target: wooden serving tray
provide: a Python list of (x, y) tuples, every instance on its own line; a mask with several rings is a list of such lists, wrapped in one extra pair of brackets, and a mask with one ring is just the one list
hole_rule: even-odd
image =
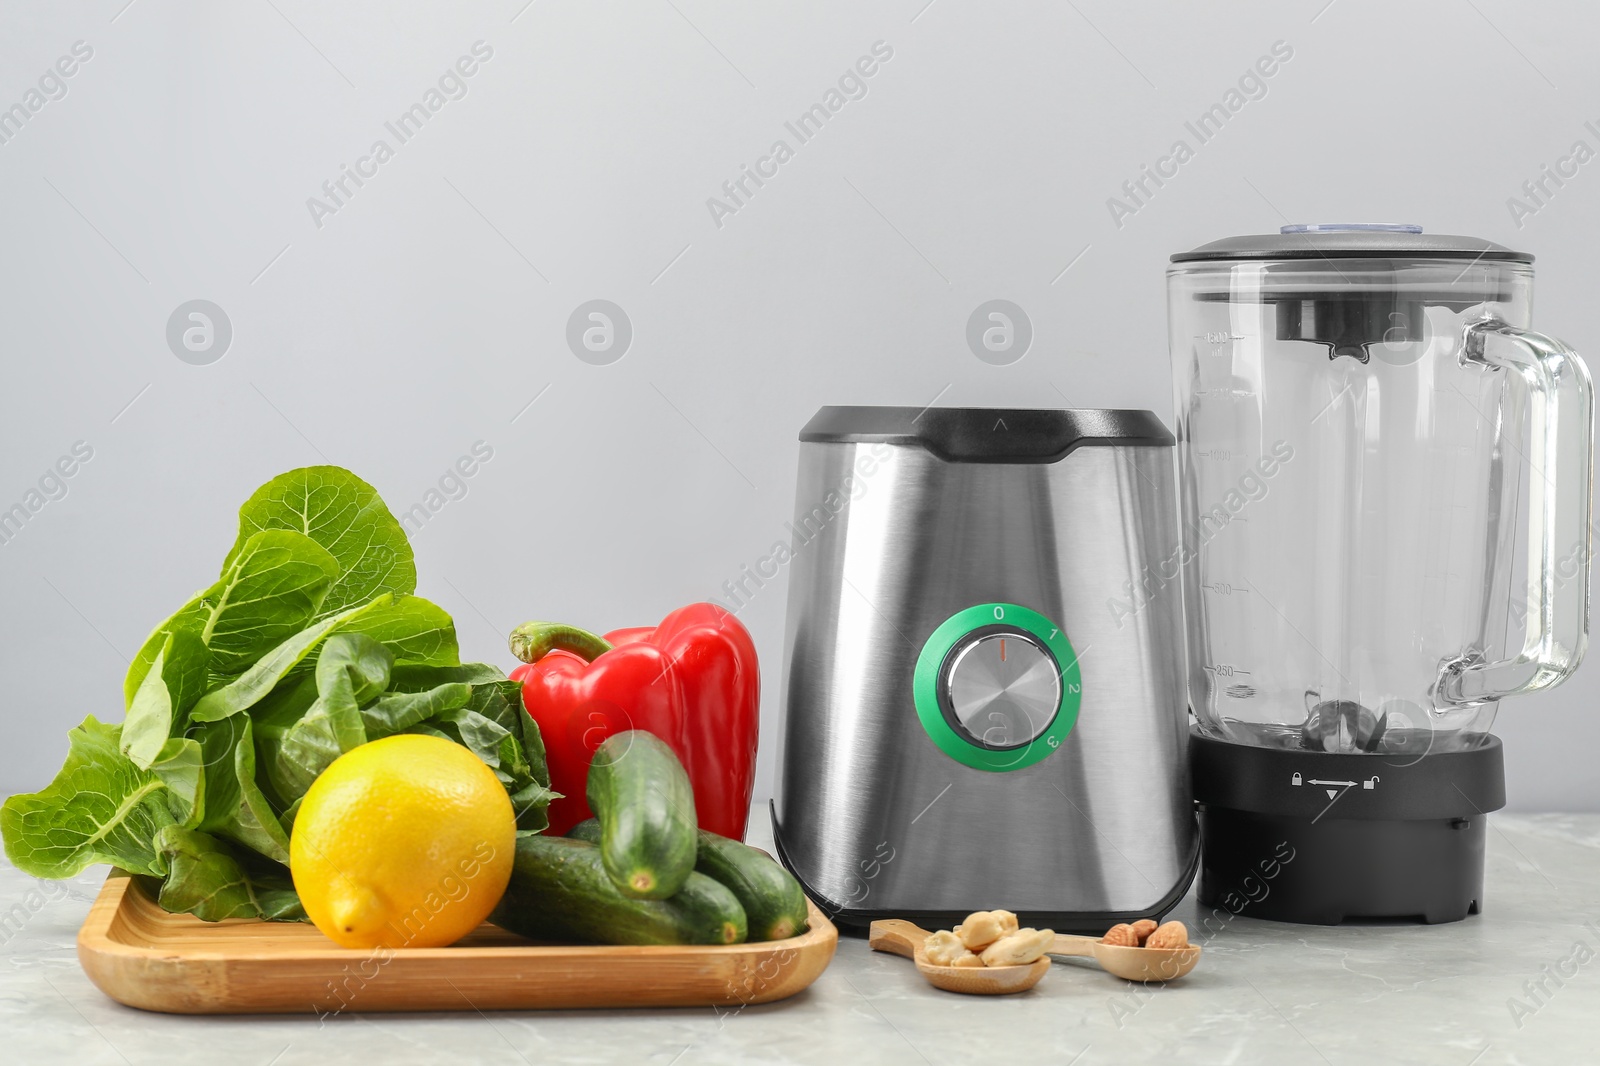
[(705, 947), (550, 945), (526, 940), (486, 922), (453, 947), (366, 951), (339, 948), (309, 924), (235, 919), (212, 923), (162, 910), (139, 879), (117, 870), (111, 872), (78, 935), (78, 956), (89, 978), (112, 999), (142, 1009), (180, 1014), (494, 1010), (739, 1005), (768, 1002), (791, 996), (809, 986), (831, 962), (839, 935), (829, 919), (809, 901), (809, 932), (783, 941)]

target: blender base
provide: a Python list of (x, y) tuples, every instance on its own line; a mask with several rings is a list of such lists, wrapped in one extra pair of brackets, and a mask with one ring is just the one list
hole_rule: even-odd
[[(1204, 856), (1197, 895), (1201, 904), (1247, 917), (1304, 924), (1332, 925), (1361, 918), (1411, 918), (1430, 924), (1459, 921), (1481, 909), (1487, 818), (1427, 821), (1363, 821), (1326, 819), (1316, 822), (1211, 807), (1200, 814)], [(1266, 872), (1261, 867), (1262, 855), (1270, 857)]]
[(1431, 924), (1458, 921), (1481, 910), (1487, 813), (1504, 805), (1503, 748), (1491, 735), (1472, 748), (1422, 757), (1324, 753), (1265, 748), (1222, 741), (1191, 733), (1190, 762), (1202, 836), (1199, 900), (1222, 921), (1234, 914), (1274, 921), (1329, 925), (1359, 919), (1409, 919)]

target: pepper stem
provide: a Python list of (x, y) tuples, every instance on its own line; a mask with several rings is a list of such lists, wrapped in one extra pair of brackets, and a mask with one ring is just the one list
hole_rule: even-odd
[(554, 622), (530, 621), (513, 630), (509, 638), (510, 652), (524, 663), (536, 663), (552, 650), (561, 650), (578, 656), (590, 662), (614, 646), (602, 637), (574, 626)]

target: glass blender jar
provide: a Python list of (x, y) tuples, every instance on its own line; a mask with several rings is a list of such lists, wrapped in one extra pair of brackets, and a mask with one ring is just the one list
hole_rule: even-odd
[(1168, 281), (1183, 537), (1178, 565), (1185, 593), (1193, 781), (1205, 838), (1200, 900), (1260, 917), (1327, 923), (1363, 915), (1455, 921), (1480, 907), (1485, 813), (1504, 804), (1501, 748), (1488, 732), (1500, 699), (1553, 686), (1574, 672), (1587, 646), (1593, 390), (1583, 360), (1560, 342), (1529, 331), (1533, 257), (1480, 239), (1424, 234), (1418, 226), (1287, 226), (1280, 234), (1230, 238), (1173, 256)]

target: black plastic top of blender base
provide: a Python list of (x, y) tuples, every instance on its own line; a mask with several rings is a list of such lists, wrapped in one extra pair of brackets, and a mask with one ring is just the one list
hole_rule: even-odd
[(1205, 805), (1271, 815), (1323, 820), (1379, 820), (1472, 819), (1505, 805), (1503, 749), (1499, 738), (1485, 734), (1477, 745), (1463, 750), (1427, 753), (1329, 753), (1241, 744), (1211, 738), (1191, 728), (1189, 755), (1194, 800)]
[(1239, 260), (1382, 258), (1463, 259), (1469, 260), (1532, 263), (1533, 254), (1513, 250), (1484, 239), (1466, 236), (1398, 231), (1391, 229), (1329, 229), (1324, 231), (1245, 235), (1224, 238), (1169, 257), (1172, 263)]
[(1174, 438), (1155, 414), (1147, 410), (1085, 409), (1027, 409), (875, 406), (823, 406), (801, 431), (798, 439), (804, 443), (878, 443), (919, 446), (945, 462), (1002, 463), (1054, 463), (1081, 446), (1173, 446)]

